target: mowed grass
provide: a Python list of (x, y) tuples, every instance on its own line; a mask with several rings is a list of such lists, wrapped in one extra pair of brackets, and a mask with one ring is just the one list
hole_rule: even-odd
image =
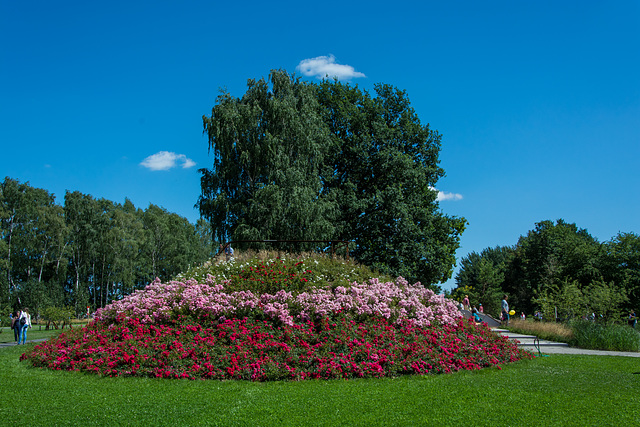
[[(53, 329), (45, 330), (45, 326), (39, 327), (38, 325), (34, 325), (27, 333), (27, 341), (31, 340), (46, 339), (56, 336), (64, 331), (68, 331), (68, 328), (63, 329)], [(0, 343), (14, 343), (15, 339), (14, 330), (7, 328), (2, 328), (2, 332), (0, 334)], [(79, 326), (74, 326), (74, 328)]]
[[(60, 326), (57, 330), (52, 327), (50, 329), (46, 329), (46, 322), (38, 323), (34, 321), (31, 328), (27, 331), (27, 340), (48, 339), (54, 337), (63, 332), (69, 330), (69, 326), (67, 324), (63, 330)], [(8, 326), (4, 326), (0, 328), (0, 343), (11, 343), (15, 342), (15, 338), (14, 331)], [(86, 320), (80, 320), (74, 319), (72, 322), (72, 328), (82, 328), (89, 322)]]
[(216, 425), (225, 426), (242, 425), (261, 426), (284, 425), (463, 425), (537, 426), (636, 425), (640, 417), (640, 359), (610, 356), (555, 355), (479, 371), (422, 377), (418, 376), (382, 379), (254, 383), (238, 381), (201, 381), (128, 378), (103, 378), (87, 374), (37, 369), (17, 360), (24, 349), (18, 346), (0, 349), (0, 389), (4, 402), (0, 407), (0, 425), (27, 425), (50, 426), (79, 425), (87, 426), (104, 425)]

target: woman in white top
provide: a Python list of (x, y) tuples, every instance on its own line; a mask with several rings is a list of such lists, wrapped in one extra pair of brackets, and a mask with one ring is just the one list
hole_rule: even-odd
[(20, 329), (19, 332), (19, 339), (18, 344), (26, 344), (27, 331), (31, 326), (31, 319), (29, 314), (28, 309), (23, 309), (18, 320)]

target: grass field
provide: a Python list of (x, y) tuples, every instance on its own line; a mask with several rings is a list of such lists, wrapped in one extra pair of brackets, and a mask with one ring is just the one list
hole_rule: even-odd
[(243, 425), (260, 426), (283, 425), (465, 425), (535, 426), (636, 425), (640, 415), (640, 361), (635, 357), (555, 355), (479, 371), (422, 377), (418, 376), (384, 379), (255, 383), (235, 381), (200, 381), (127, 378), (105, 378), (73, 372), (50, 371), (32, 368), (17, 360), (25, 347), (0, 348), (0, 391), (4, 397), (0, 410), (0, 425), (51, 426), (76, 425), (90, 426), (99, 425)]
[[(59, 334), (64, 330), (60, 329), (56, 330), (56, 329), (45, 330), (43, 325), (41, 329), (38, 325), (34, 325), (27, 333), (27, 340), (47, 339)], [(0, 343), (11, 343), (15, 342), (14, 331), (9, 328), (2, 328), (2, 332), (0, 334)], [(65, 331), (68, 331), (68, 328), (65, 328)]]

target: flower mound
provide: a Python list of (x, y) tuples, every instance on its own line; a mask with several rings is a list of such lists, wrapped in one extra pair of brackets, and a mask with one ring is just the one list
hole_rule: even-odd
[(271, 294), (257, 294), (249, 290), (224, 292), (231, 280), (218, 281), (210, 276), (204, 284), (196, 281), (161, 283), (157, 280), (144, 289), (106, 307), (98, 313), (97, 319), (85, 328), (66, 333), (39, 345), (21, 357), (36, 366), (60, 370), (79, 370), (110, 376), (136, 376), (199, 379), (245, 379), (257, 381), (290, 379), (383, 377), (407, 374), (445, 373), (463, 369), (472, 370), (515, 361), (532, 355), (518, 349), (516, 345), (486, 328), (464, 320), (452, 302), (419, 285), (410, 285), (401, 277), (394, 283), (371, 280), (367, 283), (335, 288), (313, 288), (295, 295), (284, 290)]

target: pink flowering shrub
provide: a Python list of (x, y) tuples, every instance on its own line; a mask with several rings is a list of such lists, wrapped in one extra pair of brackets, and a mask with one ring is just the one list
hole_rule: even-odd
[(533, 356), (486, 328), (464, 320), (454, 303), (417, 283), (412, 285), (400, 277), (395, 282), (372, 279), (362, 283), (318, 286), (319, 275), (302, 262), (290, 265), (269, 261), (251, 265), (235, 266), (235, 274), (217, 278), (210, 275), (204, 280), (194, 279), (164, 283), (157, 280), (146, 287), (98, 311), (96, 320), (83, 329), (70, 331), (36, 346), (21, 357), (36, 366), (59, 370), (78, 370), (109, 376), (138, 376), (166, 378), (276, 380), (288, 379), (381, 377), (414, 374), (446, 373), (463, 369), (478, 369), (510, 362)]
[(377, 315), (398, 324), (410, 319), (418, 326), (426, 327), (432, 324), (455, 324), (462, 316), (453, 302), (418, 284), (410, 285), (401, 277), (394, 282), (379, 282), (376, 278), (362, 284), (353, 283), (350, 287), (316, 288), (297, 294), (281, 290), (273, 294), (257, 294), (251, 291), (237, 291), (226, 293), (224, 288), (230, 283), (229, 279), (219, 282), (210, 275), (204, 284), (191, 280), (164, 284), (157, 280), (148, 286), (98, 311), (97, 320), (112, 322), (121, 314), (131, 318), (138, 318), (144, 323), (166, 323), (186, 315), (198, 323), (209, 319), (250, 317), (260, 319), (266, 319), (290, 326), (296, 321), (304, 321), (331, 315), (338, 312), (349, 313), (355, 320)]

